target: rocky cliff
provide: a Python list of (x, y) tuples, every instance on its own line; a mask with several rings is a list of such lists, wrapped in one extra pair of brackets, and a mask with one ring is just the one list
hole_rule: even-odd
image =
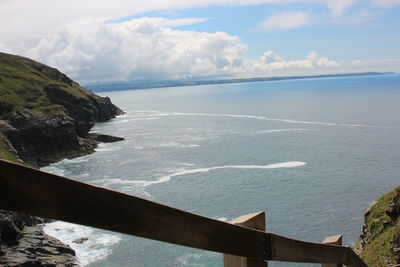
[(40, 167), (64, 158), (69, 158), (93, 152), (97, 142), (90, 137), (89, 132), (95, 122), (104, 122), (124, 112), (112, 104), (109, 98), (102, 98), (83, 88), (63, 74), (55, 69), (23, 57), (0, 53), (0, 139), (0, 147), (3, 151), (8, 150), (8, 155), (17, 152), (17, 157), (33, 166)]
[(364, 261), (370, 266), (399, 266), (400, 262), (400, 191), (400, 187), (395, 188), (395, 189), (379, 198), (378, 200), (373, 202), (367, 209), (364, 214), (364, 223), (360, 237), (356, 245), (355, 249)]
[[(119, 108), (112, 104), (109, 98), (100, 97), (85, 89), (57, 70), (27, 58), (0, 53), (0, 158), (9, 160), (37, 167), (41, 167), (65, 158), (71, 158), (94, 152), (98, 142), (115, 142), (124, 138), (88, 133), (96, 122), (103, 122), (123, 113)], [(44, 219), (0, 210), (0, 266), (76, 266), (74, 251), (54, 238), (45, 235), (37, 223), (42, 223)]]

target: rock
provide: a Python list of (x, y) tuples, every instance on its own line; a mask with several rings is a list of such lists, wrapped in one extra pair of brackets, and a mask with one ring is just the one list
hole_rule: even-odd
[(115, 106), (108, 97), (101, 97), (80, 86), (58, 70), (26, 58), (0, 53), (0, 78), (5, 81), (0, 84), (0, 132), (10, 143), (9, 150), (15, 149), (19, 158), (35, 167), (42, 167), (66, 158), (70, 158), (93, 153), (97, 144), (87, 136), (89, 132), (96, 122), (104, 122), (124, 113), (121, 109)]
[(0, 219), (0, 227), (1, 239), (0, 239), (2, 242), (11, 243), (16, 243), (20, 236), (21, 235), (20, 230), (15, 224), (11, 217), (7, 216), (2, 216)]
[(400, 216), (400, 187), (398, 187), (393, 190), (372, 203), (367, 209), (364, 214), (364, 224), (359, 239), (354, 248), (355, 252), (360, 255), (365, 262), (370, 266), (381, 266), (396, 265), (400, 264), (400, 229), (397, 227)]
[(389, 208), (386, 212), (387, 215), (392, 218), (398, 217), (398, 216), (400, 213), (400, 206), (399, 204), (394, 202), (393, 204), (392, 202)]
[(103, 134), (95, 133), (90, 133), (89, 136), (92, 139), (99, 142), (106, 143), (115, 142), (124, 140), (124, 138), (120, 137), (112, 136)]
[(0, 246), (0, 266), (78, 266), (75, 256), (75, 251), (68, 246), (62, 243), (58, 240), (45, 234), (40, 226), (35, 225), (38, 223), (48, 222), (48, 220), (12, 212), (4, 211), (0, 211), (0, 229), (1, 233)]
[[(119, 108), (112, 104), (108, 97), (103, 98), (83, 88), (56, 69), (23, 57), (0, 53), (0, 141), (7, 153), (7, 157), (17, 162), (23, 161), (34, 167), (42, 167), (66, 158), (73, 158), (94, 152), (98, 142), (113, 142), (123, 140), (122, 138), (97, 134), (95, 138), (89, 132), (96, 122), (104, 122), (124, 113)], [(40, 227), (35, 225), (45, 220), (34, 217), (0, 210), (0, 266), (75, 266), (76, 262), (74, 257), (75, 253), (72, 249), (55, 239), (44, 234)]]
[(73, 241), (73, 243), (80, 244), (81, 244), (88, 240), (88, 238), (86, 237), (82, 237), (84, 238), (80, 238)]
[(45, 234), (42, 230), (40, 226), (31, 226), (29, 227), (25, 227), (20, 238), (18, 246), (8, 246), (4, 254), (0, 258), (0, 266), (58, 266), (78, 266), (78, 263), (75, 257), (75, 251), (68, 246), (62, 243), (58, 240)]
[(368, 216), (371, 210), (377, 203), (377, 201), (373, 201), (367, 208), (364, 212), (364, 216)]

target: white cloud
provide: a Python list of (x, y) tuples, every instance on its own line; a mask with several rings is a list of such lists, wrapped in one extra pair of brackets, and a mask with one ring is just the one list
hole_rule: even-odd
[[(103, 23), (123, 17), (150, 11), (182, 9), (190, 7), (212, 5), (252, 5), (264, 3), (318, 3), (327, 6), (333, 16), (339, 16), (345, 13), (355, 4), (356, 0), (232, 0), (173, 0), (169, 1), (159, 0), (147, 0), (143, 2), (123, 0), (104, 1), (90, 0), (0, 0), (0, 21), (2, 36), (0, 43), (0, 51), (24, 55), (58, 68), (80, 82), (113, 81), (139, 79), (174, 79), (212, 75), (263, 76), (337, 72), (343, 65), (312, 52), (304, 60), (287, 60), (272, 51), (264, 52), (259, 59), (249, 59), (243, 56), (247, 48), (238, 37), (222, 32), (213, 33), (177, 30), (173, 27), (203, 22), (209, 18), (183, 18), (177, 19), (155, 18), (142, 18), (120, 23)], [(261, 24), (267, 30), (289, 29), (306, 25), (315, 21), (311, 13), (301, 12), (285, 12), (270, 17)], [(393, 6), (397, 1), (372, 0), (373, 4), (383, 6)], [(348, 69), (361, 67), (352, 64)]]
[(359, 72), (367, 71), (388, 72), (395, 72), (400, 73), (400, 58), (394, 58), (392, 59), (368, 60), (354, 60), (347, 66), (350, 68), (354, 71), (361, 71)]
[(327, 58), (318, 56), (315, 51), (311, 51), (304, 60), (286, 60), (281, 57), (272, 51), (267, 51), (257, 60), (245, 60), (245, 63), (242, 68), (236, 69), (236, 74), (240, 76), (251, 76), (296, 75), (300, 75), (314, 73), (314, 74), (327, 73), (337, 70), (340, 64)]
[[(160, 18), (150, 18), (146, 17), (118, 24), (92, 24), (67, 27), (55, 35), (49, 38), (44, 38), (34, 47), (26, 51), (25, 55), (61, 69), (77, 80), (87, 82), (140, 79), (177, 79), (195, 76), (201, 76), (225, 73), (227, 69), (241, 64), (242, 54), (247, 47), (239, 42), (239, 38), (222, 32), (211, 33), (176, 30), (162, 26), (164, 19)], [(170, 19), (167, 24), (174, 23)]]
[(372, 0), (371, 3), (371, 4), (376, 6), (390, 8), (388, 7), (393, 7), (397, 5), (400, 5), (400, 0)]
[(283, 61), (283, 58), (282, 58), (273, 51), (271, 50), (264, 52), (260, 58), (261, 62), (268, 64), (274, 62), (279, 62)]
[(296, 28), (309, 24), (311, 21), (311, 17), (308, 13), (302, 12), (284, 12), (273, 15), (262, 22), (261, 21), (260, 27), (265, 30), (272, 31), (280, 30), (284, 30)]
[(166, 20), (162, 18), (151, 18), (146, 17), (122, 23), (106, 24), (91, 23), (70, 25), (51, 37), (43, 38), (30, 49), (23, 48), (16, 52), (60, 69), (72, 78), (84, 83), (95, 82), (118, 81), (140, 79), (178, 79), (202, 76), (229, 75), (248, 76), (268, 76), (274, 74), (288, 74), (301, 72), (322, 71), (339, 65), (338, 63), (319, 56), (314, 52), (310, 53), (306, 59), (295, 61), (287, 61), (272, 51), (267, 51), (258, 59), (248, 59), (243, 55), (247, 48), (237, 36), (232, 36), (222, 32), (211, 33), (172, 29), (165, 26), (166, 24), (176, 24), (171, 20)]
[(110, 20), (151, 11), (165, 11), (193, 7), (208, 6), (212, 5), (217, 6), (226, 6), (255, 5), (268, 3), (273, 4), (302, 3), (319, 3), (327, 6), (331, 11), (331, 13), (337, 15), (342, 13), (353, 4), (356, 0), (193, 0), (189, 1), (185, 0), (148, 0), (144, 1), (122, 0), (104, 1), (90, 0), (0, 0), (0, 23), (2, 30), (2, 42), (15, 42), (26, 41), (32, 38), (36, 38), (41, 37), (47, 34), (55, 34), (61, 27), (77, 21), (98, 20)]
[(341, 15), (349, 8), (355, 4), (358, 0), (326, 0), (326, 4), (331, 11), (331, 15), (334, 17), (337, 17)]

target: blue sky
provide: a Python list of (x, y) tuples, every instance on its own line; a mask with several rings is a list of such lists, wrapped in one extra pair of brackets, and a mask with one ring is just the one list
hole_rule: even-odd
[[(181, 26), (180, 29), (210, 32), (224, 31), (231, 35), (239, 36), (243, 42), (249, 46), (246, 56), (253, 58), (257, 57), (266, 49), (277, 51), (281, 54), (294, 59), (300, 59), (311, 50), (316, 50), (325, 56), (340, 60), (363, 59), (390, 59), (395, 56), (400, 57), (400, 5), (391, 9), (378, 8), (372, 8), (364, 3), (357, 4), (344, 14), (336, 18), (330, 17), (328, 8), (322, 4), (296, 4), (276, 5), (267, 4), (252, 6), (235, 6), (229, 7), (211, 6), (199, 8), (192, 8), (170, 12), (150, 12), (133, 16), (137, 18), (143, 16), (155, 17), (182, 18), (186, 17), (209, 18), (207, 21), (197, 24)], [(307, 12), (321, 17), (315, 19), (315, 23), (312, 23), (292, 29), (268, 31), (261, 29), (259, 25), (265, 19), (273, 15), (288, 11), (297, 12)], [(368, 11), (371, 18), (366, 15), (360, 14), (363, 10)], [(358, 19), (362, 21), (352, 21)]]
[(200, 77), (245, 77), (295, 75), (368, 71), (391, 71), (400, 72), (400, 0), (374, 0), (368, 1), (346, 0), (283, 0), (252, 0), (246, 1), (236, 0), (194, 1), (173, 0), (169, 1), (149, 0), (145, 2), (121, 0), (108, 1), (48, 0), (0, 0), (0, 24), (4, 25), (0, 45), (0, 51), (27, 56), (58, 68), (80, 82), (96, 82), (142, 80), (194, 79)]

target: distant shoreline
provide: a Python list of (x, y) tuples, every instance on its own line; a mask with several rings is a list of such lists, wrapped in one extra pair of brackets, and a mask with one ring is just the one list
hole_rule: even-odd
[(363, 72), (359, 73), (330, 74), (318, 75), (289, 76), (267, 77), (245, 78), (225, 79), (191, 81), (169, 81), (147, 82), (135, 82), (115, 83), (111, 83), (88, 85), (82, 85), (87, 89), (96, 92), (116, 91), (125, 90), (145, 89), (154, 88), (175, 87), (184, 86), (192, 86), (203, 85), (222, 84), (242, 83), (251, 82), (273, 81), (290, 80), (305, 79), (326, 78), (346, 77), (359, 76), (383, 75), (388, 73), (376, 72)]

